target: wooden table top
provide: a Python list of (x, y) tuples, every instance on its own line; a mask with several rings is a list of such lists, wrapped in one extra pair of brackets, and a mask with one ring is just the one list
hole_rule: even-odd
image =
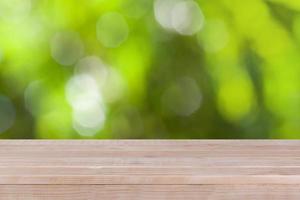
[(1, 140), (0, 145), (0, 184), (27, 185), (39, 184), (58, 185), (62, 184), (69, 185), (88, 185), (92, 184), (115, 185), (135, 185), (139, 184), (154, 185), (180, 185), (185, 184), (189, 185), (212, 184), (221, 185), (230, 184), (234, 185), (238, 184), (257, 185), (262, 184), (283, 185), (300, 184), (300, 141), (293, 140), (289, 141), (275, 140), (176, 140), (70, 140), (53, 141), (47, 140)]

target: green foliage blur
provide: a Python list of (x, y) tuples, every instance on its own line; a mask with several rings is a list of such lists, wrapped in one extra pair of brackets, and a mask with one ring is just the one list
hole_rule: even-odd
[(159, 139), (196, 138), (300, 138), (300, 0), (153, 0), (0, 0), (0, 138), (74, 139), (85, 138), (112, 139), (133, 138), (155, 138)]

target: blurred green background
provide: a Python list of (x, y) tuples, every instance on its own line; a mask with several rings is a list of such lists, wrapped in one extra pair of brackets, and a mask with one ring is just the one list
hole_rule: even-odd
[(45, 138), (52, 139), (85, 138), (275, 138), (300, 138), (300, 0), (292, 0), (162, 0), (0, 0), (0, 138)]

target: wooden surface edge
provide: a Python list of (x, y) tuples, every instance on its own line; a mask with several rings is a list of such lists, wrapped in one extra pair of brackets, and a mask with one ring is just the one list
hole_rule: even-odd
[(19, 141), (9, 140), (0, 141), (0, 184), (25, 185), (38, 184), (67, 185), (133, 185), (140, 184), (153, 185), (157, 184), (164, 185), (175, 185), (179, 184), (194, 185), (204, 184), (211, 185), (224, 185), (228, 184), (235, 185), (262, 185), (266, 184), (281, 185), (300, 185), (300, 141), (268, 140), (151, 140), (66, 140), (59, 141), (47, 140), (23, 140)]
[(264, 200), (268, 199), (277, 200), (296, 200), (300, 199), (300, 185), (0, 185), (0, 200), (35, 200), (39, 199), (48, 200), (84, 200), (88, 199), (93, 200), (99, 199), (108, 200), (118, 199), (119, 200), (171, 200), (180, 200), (184, 199), (195, 200), (203, 199), (224, 200), (254, 200)]

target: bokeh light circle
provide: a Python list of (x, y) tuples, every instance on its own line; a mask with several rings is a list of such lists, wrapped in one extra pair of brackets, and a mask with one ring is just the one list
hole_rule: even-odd
[(88, 75), (94, 78), (100, 87), (104, 85), (107, 79), (108, 74), (108, 70), (106, 66), (99, 57), (95, 56), (89, 56), (82, 58), (76, 65), (75, 70), (75, 74), (80, 75)]
[(198, 85), (195, 80), (189, 77), (183, 77), (168, 87), (164, 93), (162, 97), (162, 103), (163, 107), (175, 114), (181, 116), (188, 116), (192, 114), (197, 111), (200, 107), (202, 102), (202, 94)]
[(115, 48), (119, 46), (127, 39), (129, 32), (129, 28), (127, 23), (124, 17), (120, 14), (116, 12), (108, 12), (101, 16), (96, 25), (97, 38), (101, 44), (105, 47), (110, 48)]
[(80, 135), (85, 136), (93, 136), (103, 128), (106, 119), (105, 106), (103, 102), (103, 99), (101, 91), (96, 81), (92, 76), (85, 74), (76, 75), (71, 78), (68, 82), (66, 88), (66, 93), (67, 99), (71, 106), (73, 110), (73, 127)]
[(176, 3), (173, 9), (172, 10), (172, 23), (173, 27), (179, 34), (186, 35), (192, 35), (196, 33), (201, 30), (204, 24), (204, 17), (200, 8), (197, 3), (191, 0), (187, 0)]
[(182, 35), (192, 35), (196, 33), (201, 30), (204, 24), (204, 16), (199, 6), (195, 1), (191, 0), (156, 0), (154, 4), (154, 14), (157, 21), (161, 26), (167, 30), (176, 32)]
[(72, 32), (69, 31), (65, 32), (59, 32), (55, 34), (51, 41), (51, 54), (54, 60), (60, 64), (65, 66), (69, 66), (75, 64), (79, 58), (83, 55), (84, 49), (84, 47), (81, 40), (79, 36), (76, 32)]
[(214, 53), (219, 51), (223, 49), (229, 43), (230, 35), (228, 29), (226, 25), (223, 20), (218, 19), (214, 19), (216, 20), (211, 20), (206, 22), (205, 28), (197, 35), (198, 41), (201, 45), (203, 45), (205, 51), (210, 53)]

